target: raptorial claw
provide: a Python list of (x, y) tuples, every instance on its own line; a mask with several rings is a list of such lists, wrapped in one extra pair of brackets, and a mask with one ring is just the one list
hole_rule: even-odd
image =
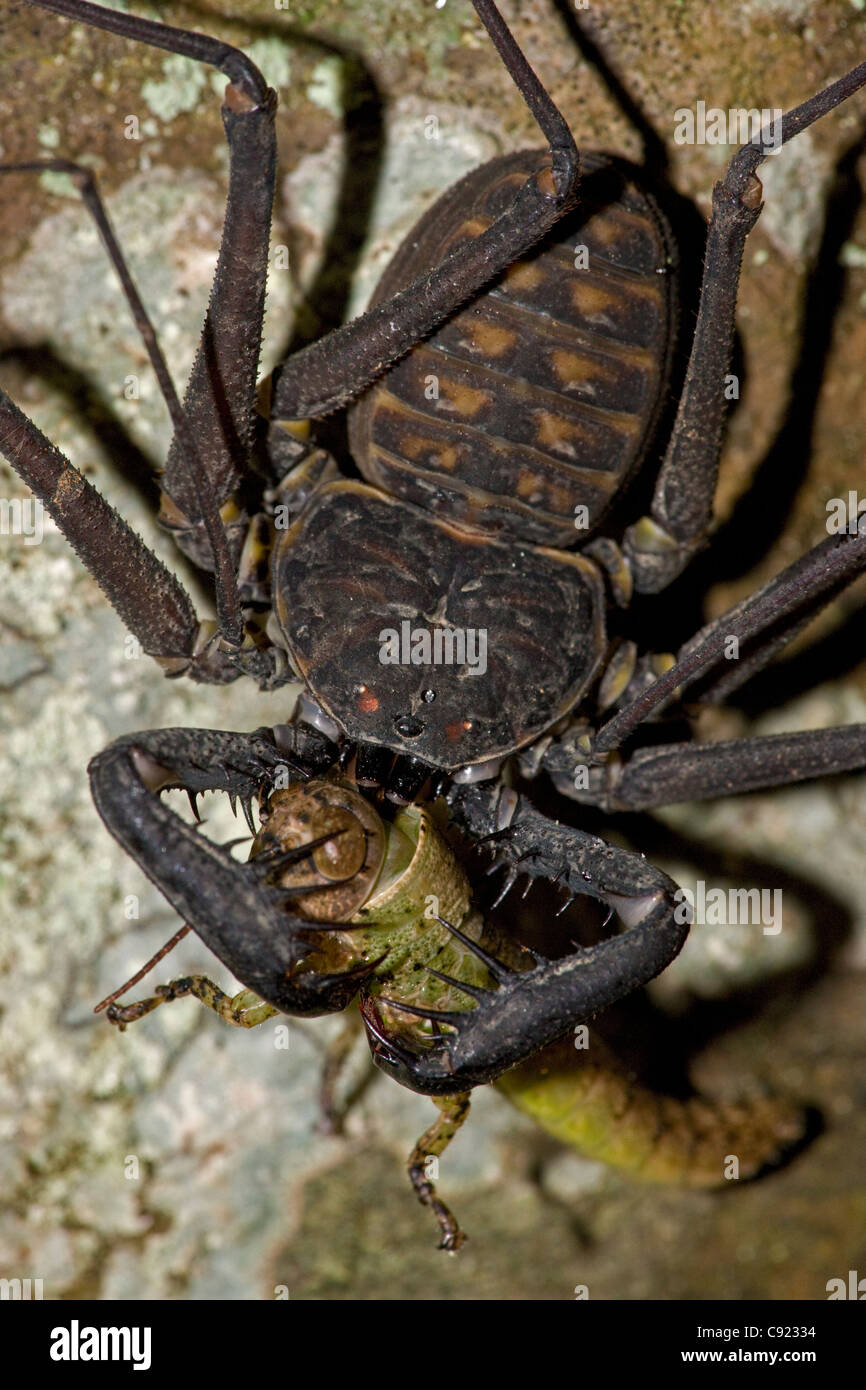
[(469, 985), (427, 967), (442, 982), (471, 996), (474, 1004), (463, 1010), (437, 1011), (388, 999), (387, 1005), (451, 1030), (431, 1045), (411, 1049), (405, 1042), (388, 1036), (371, 1000), (362, 996), (362, 1009), (376, 1063), (409, 1088), (432, 1095), (447, 1095), (489, 1082), (581, 1022), (586, 1021), (657, 974), (681, 945), (685, 932), (675, 918), (675, 884), (641, 863), (638, 867), (645, 880), (638, 891), (622, 899), (626, 930), (589, 948), (577, 947), (565, 958), (549, 960), (532, 949), (532, 968), (519, 972), (499, 960), (460, 929), (437, 914), (436, 920), (484, 965), (497, 984), (496, 988)]
[[(264, 772), (288, 761), (265, 736), (173, 729), (120, 738), (91, 762), (89, 769), (94, 800), (108, 828), (154, 882), (183, 919), (249, 990), (281, 1012), (302, 1016), (336, 1012), (346, 1007), (378, 962), (363, 962), (344, 971), (322, 974), (303, 968), (316, 946), (308, 938), (316, 924), (286, 909), (293, 898), (321, 887), (271, 885), (267, 878), (282, 861), (278, 856), (262, 864), (237, 862), (225, 847), (213, 844), (163, 802), (148, 773), (153, 769), (169, 769), (172, 783), (196, 790), (214, 789), (251, 797)], [(335, 837), (334, 830), (286, 857), (301, 858)]]
[(360, 1007), (373, 1057), (379, 1064), (396, 1067), (401, 1064), (405, 1067), (411, 1067), (416, 1060), (416, 1054), (404, 1046), (396, 1039), (387, 1035), (384, 1030), (384, 1025), (372, 999), (369, 995), (361, 994)]

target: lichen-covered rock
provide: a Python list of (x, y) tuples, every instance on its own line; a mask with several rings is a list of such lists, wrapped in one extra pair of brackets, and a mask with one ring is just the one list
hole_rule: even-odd
[[(338, 1021), (290, 1022), (285, 1049), (270, 1024), (248, 1034), (227, 1029), (190, 999), (119, 1035), (90, 1013), (94, 1003), (136, 969), (178, 926), (167, 906), (103, 830), (88, 796), (84, 766), (114, 736), (137, 728), (183, 724), (244, 729), (286, 718), (292, 695), (170, 684), (126, 642), (123, 627), (50, 523), (41, 538), (0, 534), (0, 918), (3, 1205), (0, 1274), (43, 1277), (46, 1298), (270, 1298), (284, 1284), (294, 1298), (569, 1298), (584, 1283), (594, 1298), (819, 1297), (829, 1279), (863, 1262), (864, 1024), (866, 779), (862, 776), (672, 812), (628, 827), (636, 845), (689, 882), (784, 886), (783, 952), (758, 928), (731, 936), (696, 928), (694, 944), (655, 989), (661, 1006), (678, 1013), (698, 996), (694, 1037), (710, 1032), (732, 990), (751, 990), (753, 1018), (715, 1042), (698, 1064), (703, 1087), (731, 1096), (755, 1078), (822, 1106), (828, 1129), (789, 1170), (737, 1194), (651, 1193), (565, 1153), (487, 1090), (442, 1165), (441, 1185), (473, 1239), (457, 1261), (437, 1254), (431, 1221), (412, 1201), (400, 1165), (433, 1107), (376, 1075), (339, 1140), (316, 1134), (318, 1067)], [(232, 21), (209, 16), (214, 32), (249, 49), (280, 94), (281, 168), (277, 203), (273, 263), (266, 366), (278, 359), (292, 336), (309, 337), (361, 304), (402, 236), (445, 185), (489, 156), (540, 139), (466, 0), (320, 0), (263, 16), (260, 0), (234, 0)], [(866, 437), (866, 223), (861, 200), (866, 103), (861, 96), (764, 165), (767, 208), (748, 244), (741, 293), (742, 389), (721, 468), (719, 540), (677, 595), (667, 645), (683, 639), (687, 617), (720, 612), (826, 534), (826, 501), (861, 486)], [(13, 4), (0, 17), (0, 159), (58, 154), (93, 168), (178, 379), (190, 363), (216, 251), (226, 163), (215, 76), (187, 63)], [(612, 0), (573, 12), (592, 44), (582, 53), (565, 5), (527, 0), (502, 6), (582, 143), (667, 163), (671, 184), (704, 212), (727, 153), (721, 146), (676, 144), (677, 111), (695, 106), (787, 108), (865, 56), (866, 16), (847, 0), (714, 7), (711, 35), (701, 0)], [(190, 577), (148, 515), (144, 474), (164, 457), (170, 430), (139, 343), (85, 213), (62, 178), (3, 175), (0, 190), (0, 380), (187, 582)], [(704, 720), (708, 737), (866, 719), (860, 584), (830, 607), (774, 696)], [(160, 967), (159, 980), (199, 968), (228, 983), (191, 937)], [(617, 100), (594, 64), (600, 52), (635, 108)], [(0, 496), (24, 499), (27, 490), (0, 464)], [(159, 17), (188, 23), (190, 11), (167, 0)]]

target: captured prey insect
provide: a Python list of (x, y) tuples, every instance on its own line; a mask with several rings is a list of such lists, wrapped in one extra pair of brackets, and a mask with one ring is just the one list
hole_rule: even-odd
[[(671, 880), (639, 855), (542, 815), (514, 782), (548, 775), (560, 793), (611, 813), (782, 784), (865, 765), (865, 726), (717, 743), (639, 741), (642, 728), (698, 685), (703, 698), (720, 700), (761, 668), (822, 604), (865, 569), (866, 530), (828, 538), (668, 658), (607, 637), (627, 616), (632, 595), (662, 592), (703, 545), (711, 522), (741, 255), (763, 205), (756, 171), (767, 151), (759, 135), (736, 154), (715, 190), (701, 300), (686, 376), (669, 439), (659, 437), (676, 326), (676, 243), (639, 171), (608, 155), (579, 155), (568, 128), (490, 0), (474, 0), (475, 10), (540, 127), (546, 148), (499, 157), (465, 178), (437, 202), (397, 252), (366, 315), (291, 357), (275, 375), (267, 431), (253, 412), (273, 193), (275, 99), (251, 61), (222, 42), (77, 0), (41, 0), (42, 8), (216, 66), (229, 80), (223, 109), (231, 168), (224, 234), (203, 341), (181, 404), (86, 170), (72, 171), (101, 228), (167, 400), (175, 433), (162, 481), (161, 519), (186, 555), (214, 578), (218, 622), (200, 622), (182, 586), (6, 395), (0, 398), (0, 448), (56, 520), (133, 634), (169, 675), (222, 684), (247, 674), (268, 690), (300, 678), (307, 690), (293, 722), (251, 734), (171, 729), (122, 737), (90, 764), (93, 794), (105, 825), (246, 989), (232, 1001), (199, 975), (110, 1014), (123, 1025), (167, 999), (191, 992), (232, 1022), (340, 1011), (357, 998), (376, 1063), (401, 1083), (437, 1099), (441, 1115), (411, 1157), (413, 1185), (439, 1219), (444, 1248), (457, 1248), (462, 1234), (425, 1173), (466, 1113), (470, 1089), (493, 1080), (550, 1127), (652, 1176), (719, 1182), (723, 1154), (738, 1151), (744, 1174), (775, 1160), (801, 1136), (802, 1116), (784, 1101), (716, 1108), (628, 1096), (632, 1138), (623, 1146), (605, 1122), (625, 1108), (616, 1074), (593, 1060), (563, 1098), (553, 1077), (534, 1079), (518, 1065), (658, 974), (680, 950), (688, 930)], [(587, 948), (549, 959), (482, 915), (450, 836), (489, 848), (509, 887), (519, 872), (598, 900), (624, 928)], [(255, 840), (246, 866), (180, 820), (158, 794), (172, 786), (239, 797)], [(364, 481), (343, 477), (304, 423), (348, 404), (351, 450)], [(784, 144), (866, 83), (865, 63), (785, 116), (776, 138)], [(603, 531), (639, 471), (660, 461), (651, 510), (610, 535)], [(470, 634), (484, 634), (484, 660), (470, 661)], [(574, 265), (575, 239), (589, 250), (587, 267)], [(723, 659), (732, 636), (742, 654), (734, 665)]]

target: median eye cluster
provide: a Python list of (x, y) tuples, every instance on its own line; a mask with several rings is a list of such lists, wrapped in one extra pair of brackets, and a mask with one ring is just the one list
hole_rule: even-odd
[[(425, 727), (424, 722), (415, 714), (405, 714), (398, 716), (395, 720), (395, 728), (398, 734), (405, 738), (412, 738), (420, 736), (424, 731)], [(421, 699), (425, 704), (430, 705), (436, 700), (436, 693), (433, 689), (428, 687), (421, 692)]]
[(419, 737), (424, 731), (424, 723), (414, 715), (402, 715), (395, 718), (395, 728), (402, 737), (409, 738)]

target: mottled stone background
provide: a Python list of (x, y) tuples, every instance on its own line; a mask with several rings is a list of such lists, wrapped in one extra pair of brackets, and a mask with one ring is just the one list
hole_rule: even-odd
[[(46, 1298), (269, 1298), (280, 1284), (295, 1298), (569, 1298), (579, 1283), (595, 1298), (824, 1297), (827, 1279), (866, 1267), (864, 1153), (866, 777), (630, 819), (620, 830), (682, 879), (784, 888), (785, 931), (701, 929), (654, 993), (690, 1048), (708, 1041), (693, 1070), (705, 1089), (731, 1095), (768, 1081), (822, 1108), (825, 1131), (794, 1165), (761, 1183), (709, 1195), (642, 1188), (553, 1144), (488, 1089), (442, 1165), (442, 1186), (472, 1237), (457, 1260), (436, 1252), (430, 1219), (409, 1197), (401, 1164), (432, 1106), (376, 1076), (339, 1140), (315, 1134), (318, 1066), (334, 1022), (290, 1023), (288, 1051), (276, 1050), (272, 1028), (237, 1034), (187, 1000), (119, 1036), (91, 1014), (94, 1002), (133, 971), (177, 926), (170, 910), (103, 831), (88, 796), (84, 765), (111, 737), (140, 727), (182, 724), (245, 728), (286, 717), (291, 700), (236, 686), (216, 692), (166, 682), (145, 659), (130, 658), (122, 626), (51, 525), (39, 545), (1, 535), (0, 638), (0, 906), (2, 971), (2, 1275), (43, 1278)], [(281, 160), (274, 243), (289, 246), (292, 272), (273, 270), (267, 363), (299, 340), (360, 305), (403, 234), (449, 181), (494, 154), (538, 138), (466, 0), (327, 0), (278, 4), (233, 0), (231, 23), (213, 7), (168, 2), (139, 10), (213, 32), (248, 48), (280, 93)], [(747, 247), (740, 312), (743, 394), (722, 463), (718, 541), (664, 610), (661, 641), (673, 645), (702, 612), (715, 615), (826, 534), (826, 500), (864, 486), (866, 323), (866, 102), (855, 100), (764, 166), (767, 208)], [(214, 261), (225, 169), (216, 80), (208, 71), (9, 3), (0, 17), (0, 158), (71, 155), (94, 168), (176, 374), (187, 371)], [(704, 99), (708, 106), (789, 107), (866, 55), (864, 0), (781, 0), (708, 7), (702, 0), (612, 0), (575, 11), (588, 41), (582, 50), (565, 2), (509, 0), (503, 8), (581, 141), (649, 160), (705, 214), (726, 150), (673, 144), (676, 110)], [(14, 176), (0, 182), (0, 369), (3, 384), (168, 560), (171, 548), (150, 522), (141, 471), (164, 455), (169, 431), (141, 347), (86, 217), (61, 178)], [(839, 600), (774, 676), (736, 709), (704, 718), (707, 737), (866, 720), (863, 586)], [(188, 940), (158, 972), (212, 969), (204, 948)], [(26, 495), (4, 467), (0, 495)], [(141, 399), (124, 399), (128, 377), (141, 377)], [(134, 115), (141, 139), (124, 138)]]

